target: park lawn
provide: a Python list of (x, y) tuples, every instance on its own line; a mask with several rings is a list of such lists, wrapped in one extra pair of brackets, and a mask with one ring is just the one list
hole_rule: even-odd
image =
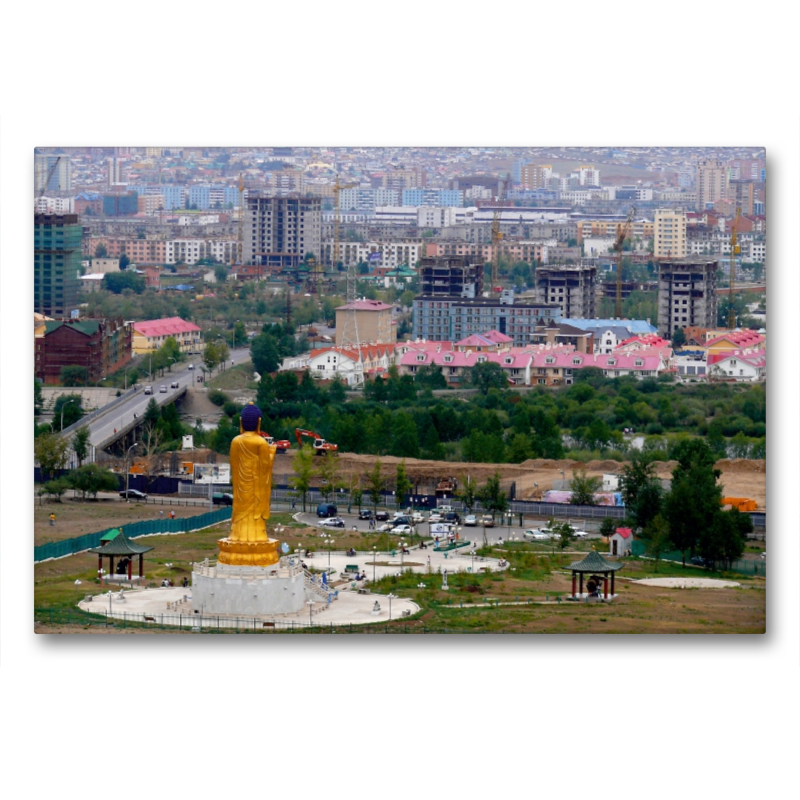
[[(126, 502), (120, 498), (89, 500), (72, 499), (70, 491), (62, 498), (62, 502), (45, 502), (40, 505), (37, 500), (34, 507), (34, 546), (84, 535), (145, 520), (158, 519), (161, 510), (166, 518), (171, 510), (180, 518), (196, 516), (207, 511), (207, 507), (195, 505), (177, 505), (180, 501), (176, 498), (163, 498), (173, 500), (172, 504)], [(55, 512), (56, 522), (55, 526), (49, 526), (49, 515)]]
[(248, 360), (232, 367), (228, 364), (225, 369), (219, 372), (212, 378), (207, 379), (206, 383), (206, 387), (210, 389), (218, 389), (227, 392), (245, 389), (253, 390), (257, 390), (258, 384), (253, 378), (253, 367), (252, 362)]

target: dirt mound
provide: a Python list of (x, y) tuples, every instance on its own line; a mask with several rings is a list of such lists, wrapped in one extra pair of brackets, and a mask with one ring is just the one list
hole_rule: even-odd
[(766, 461), (753, 459), (723, 459), (716, 462), (716, 467), (729, 474), (748, 473), (766, 473)]

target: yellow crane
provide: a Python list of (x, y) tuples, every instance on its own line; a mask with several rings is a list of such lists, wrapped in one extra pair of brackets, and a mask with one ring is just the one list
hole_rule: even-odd
[(504, 199), (506, 187), (506, 181), (501, 179), (501, 184), (497, 207), (494, 213), (491, 230), (492, 258), (491, 281), (491, 292), (493, 293), (498, 282), (500, 245), (503, 235), (500, 229), (500, 218), (502, 211), (502, 204)]
[(622, 256), (624, 241), (627, 237), (636, 210), (635, 207), (631, 207), (625, 223), (617, 225), (617, 236), (613, 248), (617, 254), (616, 296), (615, 303), (615, 317), (621, 318), (622, 314), (622, 281), (623, 277), (622, 260)]
[(736, 257), (740, 252), (740, 247), (737, 241), (737, 229), (741, 211), (741, 207), (737, 207), (735, 217), (732, 226), (730, 245), (729, 291), (728, 329), (733, 330), (736, 326), (736, 317), (734, 303), (735, 275), (736, 265)]
[(238, 264), (243, 264), (244, 219), (245, 212), (244, 199), (244, 188), (243, 174), (240, 172), (238, 185), (239, 193), (239, 199), (240, 203), (239, 208), (238, 232), (237, 255), (231, 254), (231, 265)]

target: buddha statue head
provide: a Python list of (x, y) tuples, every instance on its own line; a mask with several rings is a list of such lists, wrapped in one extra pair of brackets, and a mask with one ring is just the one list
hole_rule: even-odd
[(243, 409), (240, 416), (240, 433), (249, 432), (255, 432), (260, 434), (260, 428), (262, 413), (258, 407), (253, 402), (249, 402)]

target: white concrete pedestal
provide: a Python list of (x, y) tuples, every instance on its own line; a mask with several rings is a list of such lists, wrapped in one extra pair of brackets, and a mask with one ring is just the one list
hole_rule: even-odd
[(214, 566), (196, 564), (192, 574), (192, 605), (194, 610), (204, 614), (219, 614), (243, 616), (268, 616), (294, 613), (303, 609), (308, 599), (324, 603), (323, 594), (313, 592), (306, 587), (302, 568), (294, 565), (278, 564), (267, 567), (238, 567), (218, 563)]

